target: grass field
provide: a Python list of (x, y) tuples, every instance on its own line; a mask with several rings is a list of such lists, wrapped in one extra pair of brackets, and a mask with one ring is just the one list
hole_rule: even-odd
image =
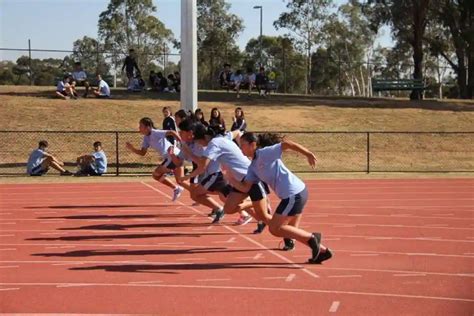
[[(359, 132), (374, 131), (459, 132), (474, 131), (474, 102), (457, 100), (444, 101), (428, 100), (415, 102), (402, 99), (329, 97), (321, 97), (294, 95), (273, 95), (266, 99), (254, 95), (250, 98), (244, 95), (238, 100), (233, 93), (204, 91), (199, 94), (199, 105), (208, 117), (211, 108), (219, 107), (229, 127), (235, 106), (243, 107), (250, 130), (267, 131), (344, 131)], [(65, 101), (51, 98), (54, 87), (32, 87), (0, 86), (0, 121), (2, 130), (40, 130), (44, 131), (59, 130), (75, 131), (98, 130), (110, 130), (135, 131), (140, 118), (147, 115), (160, 125), (162, 120), (161, 110), (163, 106), (171, 106), (173, 110), (179, 109), (179, 94), (158, 94), (154, 92), (132, 93), (119, 89), (113, 91), (113, 98), (109, 100), (99, 100), (92, 98)], [(371, 139), (371, 171), (397, 171), (450, 170), (465, 171), (474, 170), (474, 142), (472, 134), (457, 135), (419, 134), (372, 134)], [(367, 163), (367, 134), (291, 134), (290, 137), (304, 144), (317, 153), (320, 161), (319, 171), (364, 171)], [(30, 135), (10, 134), (1, 136), (4, 147), (0, 164), (24, 163), (30, 150), (36, 145), (38, 138), (48, 138), (54, 151), (66, 161), (73, 161), (76, 156), (90, 149), (90, 144), (98, 137), (107, 144), (109, 157), (115, 157), (114, 135), (70, 135), (36, 134)], [(150, 154), (144, 159), (121, 152), (121, 163), (155, 163), (157, 158)], [(301, 157), (288, 156), (287, 161), (294, 170), (309, 170)], [(130, 134), (120, 138), (120, 149), (124, 146), (125, 141), (130, 140), (138, 144), (141, 139), (138, 135)]]

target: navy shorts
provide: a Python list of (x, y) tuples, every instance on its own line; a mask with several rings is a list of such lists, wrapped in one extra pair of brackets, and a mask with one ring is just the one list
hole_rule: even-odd
[(87, 174), (91, 176), (101, 176), (102, 174), (103, 173), (98, 173), (96, 169), (91, 165), (89, 165), (82, 170), (80, 171), (84, 174)]
[(265, 198), (270, 192), (268, 186), (265, 182), (261, 181), (257, 182), (259, 183), (254, 183), (251, 187), (248, 193), (241, 192), (241, 191), (231, 186), (228, 186), (227, 191), (223, 194), (227, 197), (231, 192), (234, 192), (244, 194), (248, 194), (248, 195), (253, 202), (259, 201)]
[(49, 168), (44, 169), (42, 165), (43, 164), (40, 164), (32, 169), (29, 175), (32, 176), (41, 176), (45, 174), (49, 171)]
[(216, 172), (204, 178), (200, 183), (207, 191), (212, 192), (217, 192), (221, 193), (225, 196), (227, 196), (229, 191), (230, 191), (230, 187), (226, 181), (225, 180), (222, 173), (220, 172)]
[(276, 210), (275, 213), (285, 216), (295, 216), (301, 214), (308, 199), (308, 192), (306, 188), (299, 193), (282, 200), (281, 201)]

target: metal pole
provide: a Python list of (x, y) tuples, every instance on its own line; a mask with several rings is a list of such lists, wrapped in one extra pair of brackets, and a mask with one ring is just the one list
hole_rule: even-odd
[(197, 107), (197, 27), (197, 0), (181, 0), (181, 90), (180, 95), (181, 109), (195, 111)]
[(263, 46), (262, 35), (263, 37), (263, 6), (261, 6), (260, 9), (260, 66), (264, 65), (263, 64), (262, 56)]
[(119, 156), (119, 133), (117, 132), (115, 132), (116, 144), (115, 148), (116, 150), (116, 176), (119, 176), (119, 163), (120, 165)]
[(30, 85), (32, 85), (33, 81), (33, 77), (31, 65), (31, 41), (32, 40), (28, 39), (28, 43), (29, 59), (29, 73), (30, 81)]
[(366, 137), (367, 142), (366, 146), (367, 146), (366, 150), (367, 162), (367, 168), (366, 173), (369, 174), (370, 172), (370, 132), (367, 132)]

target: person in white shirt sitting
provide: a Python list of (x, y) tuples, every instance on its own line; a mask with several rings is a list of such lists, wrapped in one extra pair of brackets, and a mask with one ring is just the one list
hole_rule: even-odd
[(234, 74), (231, 75), (231, 87), (235, 90), (237, 94), (237, 98), (240, 98), (240, 87), (243, 82), (243, 76), (241, 70), (237, 70)]
[(87, 73), (82, 69), (81, 62), (75, 62), (74, 67), (74, 72), (73, 70), (72, 75), (71, 86), (77, 95), (76, 86), (84, 86), (85, 88), (85, 92), (83, 96), (83, 97), (87, 98), (88, 93), (89, 91), (90, 85), (87, 79)]
[(99, 98), (109, 98), (111, 94), (109, 85), (102, 79), (101, 75), (97, 75), (98, 84), (98, 88), (93, 90), (94, 95)]
[(74, 90), (72, 88), (69, 82), (70, 82), (70, 75), (67, 74), (63, 76), (63, 79), (58, 82), (56, 91), (55, 93), (59, 98), (64, 99), (75, 98)]

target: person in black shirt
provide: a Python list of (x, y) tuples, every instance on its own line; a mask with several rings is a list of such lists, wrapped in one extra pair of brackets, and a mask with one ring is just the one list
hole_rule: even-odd
[(168, 80), (163, 76), (162, 72), (158, 72), (157, 75), (157, 88), (158, 92), (167, 92), (169, 91), (168, 84)]
[[(173, 118), (171, 110), (169, 107), (164, 107), (162, 111), (164, 117), (162, 127), (163, 130), (168, 130), (177, 131), (175, 119)], [(174, 144), (174, 138), (171, 136), (170, 136), (166, 138), (173, 144)]]
[(211, 110), (211, 114), (209, 122), (209, 126), (214, 127), (212, 126), (217, 126), (221, 125), (224, 130), (226, 129), (225, 122), (221, 115), (220, 111), (216, 108), (214, 108)]
[(219, 75), (219, 81), (221, 88), (224, 88), (228, 90), (231, 86), (231, 78), (232, 74), (231, 69), (231, 65), (227, 63), (225, 64), (224, 65), (224, 69)]
[(129, 55), (125, 58), (124, 63), (122, 67), (122, 73), (125, 68), (128, 80), (129, 80), (128, 85), (130, 88), (130, 83), (131, 81), (134, 77), (134, 71), (136, 68), (136, 74), (139, 75), (140, 71), (137, 63), (134, 49), (130, 49), (129, 51)]
[(265, 71), (264, 67), (260, 67), (260, 71), (259, 72), (256, 76), (255, 84), (260, 95), (267, 95), (268, 93), (267, 85), (268, 83), (268, 78), (266, 74), (265, 75)]
[(209, 126), (209, 123), (204, 119), (204, 115), (203, 111), (199, 108), (195, 110), (194, 117), (196, 122), (200, 122), (202, 124), (207, 127)]

